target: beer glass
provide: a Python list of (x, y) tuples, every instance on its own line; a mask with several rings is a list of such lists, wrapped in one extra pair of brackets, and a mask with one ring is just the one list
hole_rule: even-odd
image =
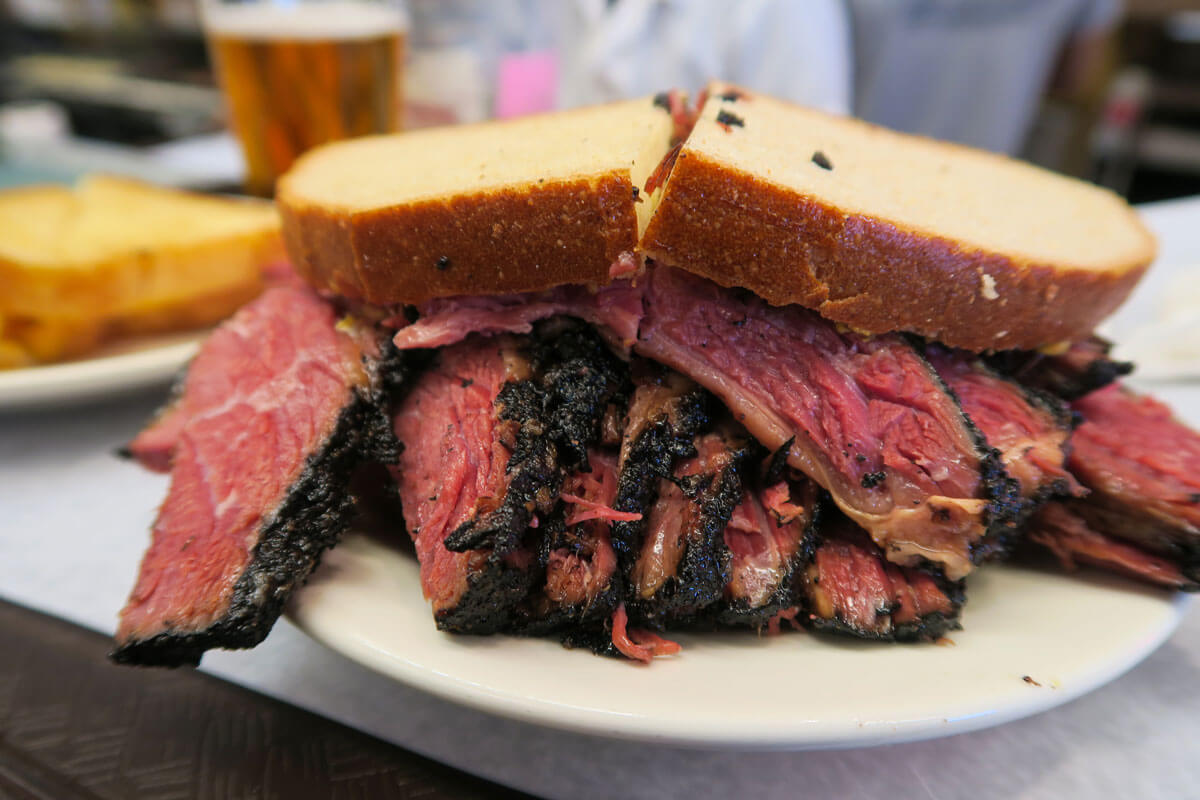
[(209, 48), (226, 101), (231, 126), (243, 149), (246, 163), (246, 191), (251, 194), (272, 197), (276, 179), (306, 150), (328, 141), (396, 130), (400, 127), (403, 58), (408, 21), (402, 0), (204, 0), (201, 6)]

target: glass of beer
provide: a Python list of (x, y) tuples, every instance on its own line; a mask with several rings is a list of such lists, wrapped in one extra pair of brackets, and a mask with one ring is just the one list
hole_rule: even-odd
[(231, 126), (245, 154), (247, 193), (272, 197), (276, 179), (305, 151), (327, 141), (398, 130), (402, 117), (402, 70), (408, 19), (402, 0), (203, 0), (202, 9), (204, 25), (217, 75), (226, 99)]

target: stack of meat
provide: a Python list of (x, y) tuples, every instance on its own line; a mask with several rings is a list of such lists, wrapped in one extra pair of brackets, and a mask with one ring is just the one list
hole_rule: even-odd
[(350, 318), (306, 288), (276, 288), (245, 309), (207, 342), (173, 404), (130, 447), (150, 467), (171, 467), (171, 487), (117, 637), (117, 660), (151, 664), (195, 663), (209, 647), (248, 647), (265, 636), (285, 600), (347, 525), (364, 475), (390, 477), (401, 508), (391, 519), (397, 537), (411, 536), (421, 568), (421, 588), (441, 629), (460, 633), (537, 635), (639, 660), (676, 651), (669, 631), (734, 626), (777, 631), (781, 623), (879, 640), (931, 640), (958, 626), (969, 573), (1022, 547), (1050, 549), (1064, 565), (1093, 564), (1176, 590), (1200, 587), (1200, 439), (1159, 404), (1117, 383), (1122, 370), (1093, 339), (1055, 356), (1010, 351), (986, 358), (899, 334), (870, 337), (849, 332), (798, 306), (777, 307), (680, 271), (653, 267), (596, 293), (567, 287), (538, 295), (444, 299), (421, 306), (416, 320)]

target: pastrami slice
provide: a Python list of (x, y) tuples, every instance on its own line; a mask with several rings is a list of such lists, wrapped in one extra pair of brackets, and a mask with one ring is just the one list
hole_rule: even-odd
[(529, 553), (502, 559), (488, 551), (450, 552), (443, 542), (452, 531), (478, 514), (482, 507), (501, 503), (510, 483), (506, 472), (518, 425), (498, 418), (496, 401), (507, 384), (528, 379), (531, 369), (521, 341), (506, 336), (487, 340), (473, 338), (440, 351), (434, 364), (419, 376), (394, 413), (394, 430), (404, 446), (394, 470), (409, 531), (418, 555), (422, 588), (440, 628), (461, 632), (490, 633), (505, 629), (511, 622), (512, 609), (529, 588)]
[(1111, 343), (1097, 335), (1071, 343), (1064, 351), (1054, 354), (1021, 350), (1001, 351), (986, 358), (994, 369), (1018, 381), (1024, 386), (1051, 394), (1064, 400), (1071, 401), (1102, 388), (1131, 373), (1135, 367), (1132, 363), (1115, 361), (1109, 358)]
[(1008, 479), (1015, 484), (1008, 502), (1011, 512), (1003, 519), (1005, 525), (994, 525), (986, 545), (985, 557), (1005, 556), (1021, 533), (1023, 524), (1039, 505), (1054, 496), (1078, 495), (1086, 492), (1066, 468), (1072, 425), (1071, 413), (1063, 402), (1051, 395), (1024, 387), (990, 368), (976, 355), (928, 344), (924, 354), (940, 377), (955, 394), (964, 411), (999, 457)]
[(1150, 553), (1129, 542), (1106, 535), (1091, 528), (1085, 520), (1061, 502), (1053, 501), (1041, 508), (1028, 525), (1027, 540), (1053, 553), (1065, 570), (1073, 571), (1081, 564), (1128, 576), (1138, 580), (1171, 589), (1187, 591), (1200, 591), (1200, 575), (1185, 575), (1178, 564), (1161, 556)]
[(865, 533), (839, 514), (832, 512), (824, 516), (812, 562), (804, 572), (801, 589), (809, 624), (816, 629), (861, 638), (891, 641), (929, 641), (959, 627), (959, 617), (963, 599), (962, 582), (950, 582), (934, 571), (899, 566), (888, 562), (880, 550)]
[(394, 337), (394, 345), (401, 350), (441, 347), (456, 343), (473, 334), (489, 335), (501, 333), (526, 334), (531, 333), (535, 322), (557, 315), (566, 315), (582, 319), (594, 325), (622, 350), (628, 351), (635, 340), (642, 312), (641, 291), (631, 280), (618, 280), (607, 286), (594, 290), (584, 286), (568, 285), (544, 292), (503, 295), (463, 296), (431, 300), (419, 308), (420, 317), (410, 324), (402, 318), (392, 320), (401, 327)]
[(657, 267), (647, 273), (646, 310), (636, 350), (687, 375), (720, 397), (751, 434), (773, 451), (792, 439), (788, 462), (828, 490), (839, 507), (869, 532), (893, 562), (910, 566), (928, 560), (941, 564), (954, 579), (969, 573), (997, 516), (1005, 514), (1003, 470), (933, 370), (906, 340), (897, 336), (864, 337), (842, 331), (813, 313), (796, 307), (773, 308), (758, 299), (667, 268)]
[(640, 513), (642, 517), (635, 521), (616, 521), (612, 527), (612, 538), (622, 574), (628, 574), (637, 556), (646, 522), (645, 514), (658, 496), (660, 482), (670, 478), (677, 459), (695, 454), (694, 437), (710, 423), (709, 410), (712, 397), (690, 380), (679, 374), (653, 367), (654, 372), (638, 369), (635, 365), (635, 386), (624, 422), (618, 466), (618, 491), (614, 506), (619, 511)]
[(541, 559), (545, 565), (545, 580), (534, 592), (529, 601), (529, 620), (522, 632), (537, 633), (573, 629), (576, 637), (582, 629), (599, 628), (611, 617), (621, 599), (622, 584), (611, 537), (611, 525), (617, 521), (638, 521), (642, 514), (633, 512), (620, 512), (613, 508), (617, 490), (616, 455), (603, 450), (593, 449), (588, 454), (588, 468), (570, 473), (563, 483), (560, 514), (539, 529), (542, 539)]
[(627, 607), (631, 619), (654, 628), (690, 621), (719, 602), (730, 577), (730, 553), (723, 534), (743, 494), (743, 475), (754, 448), (727, 425), (696, 437), (694, 456), (676, 463), (670, 479), (660, 481), (658, 495), (646, 514), (638, 556), (629, 573)]
[(601, 424), (627, 384), (626, 368), (590, 329), (562, 319), (542, 323), (532, 337), (472, 337), (442, 350), (434, 366), (417, 381), (395, 414), (395, 430), (405, 447), (396, 470), (410, 531), (421, 563), (422, 584), (440, 628), (461, 632), (482, 633), (521, 629), (529, 621), (524, 600), (539, 579), (536, 543), (544, 525), (552, 527), (566, 473), (589, 469), (588, 451), (601, 438)]
[(172, 666), (198, 663), (205, 649), (250, 647), (265, 638), (292, 590), (308, 576), (324, 550), (335, 543), (348, 522), (352, 501), (346, 489), (354, 467), (365, 460), (395, 457), (395, 444), (383, 413), (376, 369), (365, 361), (360, 338), (337, 330), (337, 311), (309, 289), (279, 288), (266, 292), (211, 334), (194, 360), (178, 408), (187, 409), (172, 446), (171, 485), (153, 528), (151, 545), (143, 559), (137, 582), (121, 617), (112, 658), (123, 663)]
[[(169, 473), (174, 450), (190, 412), (184, 403), (186, 374), (176, 381), (168, 401), (155, 415), (153, 419), (123, 448), (119, 451), (121, 455), (132, 458), (148, 470), (163, 473)], [(193, 390), (189, 404), (198, 400), (196, 396), (203, 393), (202, 389)]]
[(1146, 552), (1160, 555), (1178, 564), (1190, 580), (1200, 579), (1200, 434), (1178, 421), (1163, 403), (1115, 384), (1082, 397), (1071, 405), (1083, 418), (1072, 438), (1072, 453), (1067, 466), (1091, 492), (1087, 499), (1069, 504), (1097, 532), (1133, 543)]
[(486, 547), (502, 553), (515, 549), (538, 514), (548, 514), (556, 503), (566, 471), (587, 466), (587, 449), (601, 437), (601, 424), (615, 402), (619, 402), (628, 382), (628, 366), (613, 355), (592, 329), (564, 318), (543, 322), (528, 343), (531, 379), (505, 384), (496, 399), (498, 417), (517, 426), (507, 468), (508, 486), (499, 502), (471, 516), (445, 538), (446, 548), (460, 552)]
[(783, 480), (765, 488), (749, 487), (743, 493), (742, 500), (733, 512), (723, 535), (731, 560), (729, 577), (717, 618), (723, 624), (764, 628), (774, 616), (795, 604), (796, 583), (802, 569), (811, 559), (818, 518), (818, 489), (810, 480), (802, 479), (797, 481)]

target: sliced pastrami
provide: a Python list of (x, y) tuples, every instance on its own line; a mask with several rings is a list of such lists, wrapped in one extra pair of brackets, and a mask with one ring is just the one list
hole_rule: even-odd
[(474, 338), (440, 351), (435, 362), (416, 381), (393, 415), (396, 434), (404, 446), (394, 470), (409, 531), (419, 557), (422, 589), (431, 604), (439, 629), (485, 634), (507, 628), (515, 605), (526, 594), (530, 581), (531, 554), (519, 550), (503, 556), (490, 551), (452, 552), (443, 545), (449, 533), (485, 509), (502, 503), (510, 482), (506, 470), (520, 423), (500, 418), (495, 407), (503, 389), (514, 382), (528, 382), (533, 370), (524, 351), (527, 342), (505, 336), (489, 340)]
[(1107, 358), (1112, 344), (1101, 337), (1094, 336), (1071, 344), (1065, 351), (1053, 355), (1035, 351), (1003, 351), (988, 357), (989, 364), (998, 371), (1015, 379), (1025, 386), (1046, 392), (1068, 401), (1076, 399), (1110, 384), (1133, 371), (1134, 365), (1128, 362), (1118, 362)]
[(997, 449), (1008, 476), (1018, 482), (1021, 496), (1028, 500), (1073, 492), (1077, 484), (1065, 467), (1072, 424), (1070, 411), (1054, 398), (1031, 391), (994, 371), (972, 354), (932, 345), (926, 348), (925, 355), (938, 374), (958, 398), (964, 410), (986, 439), (989, 446)]
[(629, 574), (628, 609), (632, 619), (661, 630), (667, 623), (688, 620), (719, 601), (730, 578), (730, 555), (723, 534), (743, 493), (742, 473), (751, 453), (751, 444), (726, 428), (700, 435), (695, 442), (695, 454), (675, 465), (671, 478), (659, 481), (657, 498), (646, 514), (638, 555)]
[[(694, 438), (710, 422), (709, 409), (712, 399), (705, 391), (683, 376), (657, 366), (642, 363), (634, 365), (635, 387), (624, 422), (618, 466), (618, 493), (613, 507), (620, 511), (644, 514), (657, 498), (660, 482), (671, 477), (676, 461), (695, 454)], [(628, 574), (640, 550), (642, 534), (646, 521), (644, 516), (636, 521), (616, 521), (612, 526), (611, 535), (622, 574)]]
[[(195, 369), (189, 368), (179, 376), (172, 387), (169, 399), (142, 431), (120, 451), (121, 455), (132, 458), (151, 471), (168, 474), (176, 445), (187, 422), (194, 414), (220, 404), (231, 390), (220, 369), (204, 366)], [(346, 318), (341, 327), (341, 332), (357, 341), (367, 365), (371, 368), (385, 404), (404, 384), (407, 373), (407, 354), (398, 352), (372, 324)], [(307, 289), (287, 262), (275, 265), (270, 283), (277, 288), (303, 292)], [(196, 359), (218, 357), (201, 350)]]
[(592, 328), (562, 318), (542, 323), (529, 347), (532, 379), (505, 384), (496, 400), (498, 417), (518, 425), (507, 469), (507, 490), (495, 505), (481, 507), (444, 539), (446, 548), (460, 552), (485, 547), (503, 553), (514, 550), (537, 514), (547, 515), (555, 506), (566, 471), (588, 468), (587, 451), (602, 436), (602, 423), (613, 405), (622, 403), (629, 381), (627, 365), (615, 357)]
[(474, 337), (440, 351), (435, 365), (421, 377), (398, 409), (395, 420), (397, 434), (406, 447), (397, 468), (397, 479), (421, 566), (423, 586), (440, 628), (462, 632), (488, 633), (522, 627), (526, 612), (523, 602), (539, 575), (534, 539), (543, 522), (552, 526), (566, 471), (589, 470), (588, 449), (600, 439), (601, 423), (627, 383), (626, 366), (611, 354), (593, 330), (564, 320), (542, 324), (534, 337)]
[(563, 506), (560, 517), (547, 523), (543, 538), (545, 581), (530, 599), (530, 621), (527, 632), (556, 630), (568, 625), (578, 627), (595, 626), (610, 618), (621, 598), (622, 583), (617, 568), (617, 557), (612, 545), (610, 529), (614, 521), (634, 522), (641, 519), (641, 513), (616, 511), (613, 507), (617, 492), (616, 455), (593, 449), (588, 456), (589, 470), (573, 472), (564, 480), (561, 495)]
[(989, 525), (1004, 526), (1013, 514), (1011, 488), (995, 455), (984, 449), (981, 438), (931, 368), (907, 341), (897, 336), (866, 337), (840, 330), (810, 311), (792, 306), (777, 309), (748, 294), (729, 290), (676, 270), (658, 267), (647, 273), (646, 310), (636, 350), (688, 375), (722, 399), (748, 431), (772, 451), (792, 439), (787, 462), (829, 490), (838, 506), (869, 532), (891, 561), (910, 566), (926, 560), (941, 564), (953, 579), (966, 575), (985, 548)]
[(169, 473), (174, 449), (181, 435), (185, 423), (189, 417), (187, 405), (204, 400), (205, 387), (197, 386), (185, 404), (184, 398), (186, 394), (184, 390), (185, 379), (181, 378), (172, 388), (171, 397), (144, 429), (120, 451), (121, 455), (132, 458), (149, 470), (161, 473)]
[(960, 627), (958, 620), (963, 600), (962, 582), (951, 583), (932, 571), (898, 566), (887, 561), (881, 551), (862, 530), (840, 515), (831, 512), (822, 523), (816, 550), (801, 584), (810, 623), (817, 629), (863, 638), (901, 641), (934, 640), (946, 632)]
[(432, 300), (420, 307), (418, 320), (409, 324), (399, 317), (392, 321), (403, 325), (394, 337), (394, 344), (399, 350), (442, 347), (462, 340), (471, 334), (530, 333), (534, 322), (558, 315), (577, 317), (595, 325), (627, 352), (636, 338), (642, 311), (640, 289), (628, 280), (619, 280), (598, 290), (568, 285), (544, 292), (503, 295), (463, 296)]
[(1151, 397), (1137, 394), (1119, 385), (1112, 385), (1074, 401), (1072, 408), (1084, 418), (1073, 435), (1069, 469), (1091, 492), (1087, 499), (1070, 505), (1096, 532), (1135, 543), (1139, 548), (1177, 563), (1190, 579), (1200, 578), (1200, 434), (1175, 419), (1168, 407)]
[(810, 480), (796, 481), (783, 480), (765, 489), (746, 489), (724, 532), (724, 540), (731, 557), (730, 574), (717, 620), (728, 625), (747, 625), (762, 629), (780, 612), (794, 604), (795, 583), (800, 571), (811, 559), (817, 519), (818, 489)]
[(610, 625), (611, 631), (608, 637), (608, 648), (602, 652), (612, 655), (618, 654), (632, 660), (648, 663), (655, 657), (677, 654), (681, 648), (676, 642), (663, 638), (651, 630), (628, 628), (628, 616), (623, 603), (613, 613)]
[(337, 330), (337, 311), (308, 289), (270, 289), (221, 326), (206, 340), (193, 362), (177, 408), (187, 409), (171, 437), (171, 481), (135, 586), (121, 617), (112, 658), (123, 663), (172, 666), (198, 663), (205, 649), (251, 647), (266, 636), (292, 590), (308, 576), (324, 550), (338, 539), (348, 521), (353, 503), (346, 486), (360, 461), (395, 459), (395, 443), (382, 408), (378, 377), (358, 338)]
[(1022, 508), (1010, 523), (1010, 535), (997, 534), (990, 543), (994, 554), (1002, 555), (1009, 549), (1022, 523), (1035, 508), (1050, 497), (1085, 493), (1065, 467), (1072, 427), (1071, 413), (1062, 402), (1047, 394), (1028, 389), (994, 371), (975, 355), (961, 351), (951, 351), (936, 345), (928, 345), (925, 350), (926, 358), (957, 397), (963, 409), (985, 438), (989, 446), (996, 449), (1009, 478), (1015, 481)]
[(1124, 575), (1146, 582), (1176, 590), (1200, 591), (1200, 575), (1185, 576), (1178, 565), (1167, 559), (1144, 551), (1135, 545), (1106, 535), (1091, 528), (1085, 520), (1061, 502), (1051, 501), (1041, 509), (1028, 525), (1027, 540), (1051, 551), (1066, 571), (1075, 571), (1080, 563)]

